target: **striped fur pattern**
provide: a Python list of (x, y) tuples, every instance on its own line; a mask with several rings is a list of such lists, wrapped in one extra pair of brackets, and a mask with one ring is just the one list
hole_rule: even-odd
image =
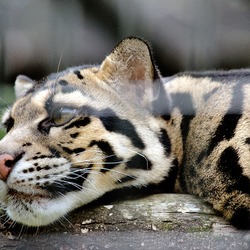
[[(0, 159), (7, 155), (10, 160), (0, 164), (0, 201), (8, 216), (15, 221), (30, 226), (39, 226), (49, 224), (59, 219), (74, 209), (90, 202), (110, 191), (128, 187), (140, 188), (165, 182), (171, 191), (186, 192), (200, 196), (237, 227), (250, 228), (250, 156), (249, 152), (250, 142), (249, 96), (250, 92), (248, 81), (250, 79), (248, 71), (210, 72), (203, 74), (182, 74), (166, 79), (162, 79), (153, 61), (150, 49), (144, 41), (136, 38), (127, 38), (115, 47), (112, 53), (98, 66), (79, 66), (51, 75), (39, 82), (35, 82), (25, 76), (18, 76), (15, 86), (17, 100), (10, 109), (6, 111), (2, 120), (8, 132), (0, 143)], [(10, 169), (6, 175), (6, 167)]]

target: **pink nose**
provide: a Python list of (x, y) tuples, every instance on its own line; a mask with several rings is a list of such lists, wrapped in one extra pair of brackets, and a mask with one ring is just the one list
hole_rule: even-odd
[(4, 180), (4, 182), (7, 178), (10, 172), (12, 167), (12, 163), (14, 160), (14, 159), (11, 155), (7, 154), (3, 154), (1, 155), (0, 156), (0, 180)]

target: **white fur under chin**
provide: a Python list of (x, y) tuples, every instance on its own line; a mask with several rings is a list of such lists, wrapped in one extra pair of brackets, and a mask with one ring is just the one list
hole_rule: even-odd
[[(54, 222), (66, 215), (68, 212), (77, 207), (77, 203), (76, 198), (72, 195), (68, 194), (67, 196), (63, 196), (55, 199), (42, 198), (37, 200), (32, 201), (32, 203), (27, 203), (27, 204), (22, 201), (24, 203), (16, 203), (16, 201), (8, 201), (8, 203), (6, 211), (9, 217), (13, 220), (25, 225), (30, 226), (44, 226)], [(28, 207), (30, 211), (27, 211), (27, 207)]]
[(71, 211), (77, 208), (94, 200), (104, 193), (83, 192), (87, 190), (83, 190), (80, 192), (72, 192), (60, 197), (53, 199), (46, 198), (42, 198), (34, 200), (30, 203), (26, 203), (23, 201), (19, 203), (13, 199), (13, 203), (11, 200), (8, 200), (6, 211), (9, 217), (13, 220), (25, 225), (33, 227), (44, 226), (52, 223), (62, 218), (66, 215)]
[[(0, 208), (4, 209), (9, 217), (13, 220), (28, 226), (40, 226), (49, 224), (57, 220), (62, 217), (66, 214), (76, 206), (76, 198), (72, 195), (63, 196), (59, 198), (51, 200), (44, 198), (37, 200), (32, 201), (32, 204), (23, 202), (25, 201), (19, 202), (14, 199), (8, 198), (7, 191), (7, 186), (4, 182), (0, 180)], [(28, 207), (30, 211), (27, 211), (27, 207)]]

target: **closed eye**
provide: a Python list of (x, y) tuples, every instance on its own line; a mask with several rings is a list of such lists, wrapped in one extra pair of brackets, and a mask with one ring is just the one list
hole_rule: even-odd
[(46, 119), (42, 121), (41, 122), (38, 127), (38, 129), (42, 132), (48, 133), (51, 127), (57, 127), (62, 126), (69, 122), (70, 121), (75, 117), (76, 117), (78, 113), (78, 109), (69, 107), (55, 107), (51, 109), (50, 113)]
[(54, 126), (60, 126), (66, 124), (68, 122), (77, 115), (77, 109), (73, 108), (63, 107), (61, 107), (57, 109), (53, 109), (50, 116), (50, 119)]

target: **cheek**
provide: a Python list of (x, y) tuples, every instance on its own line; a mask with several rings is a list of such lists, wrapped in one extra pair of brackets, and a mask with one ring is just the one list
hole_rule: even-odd
[(51, 129), (50, 127), (49, 136), (54, 138), (58, 138), (62, 139), (59, 137), (67, 137), (67, 133), (63, 133), (63, 129), (60, 127), (52, 127)]
[[(64, 130), (63, 127), (52, 127), (50, 130), (49, 134), (47, 138), (48, 140), (47, 142), (51, 145), (59, 145), (57, 146), (63, 145), (68, 143), (72, 144), (76, 142), (78, 138), (76, 135), (77, 132), (73, 130), (72, 132), (67, 130)], [(72, 139), (71, 135), (72, 133), (73, 137)]]

